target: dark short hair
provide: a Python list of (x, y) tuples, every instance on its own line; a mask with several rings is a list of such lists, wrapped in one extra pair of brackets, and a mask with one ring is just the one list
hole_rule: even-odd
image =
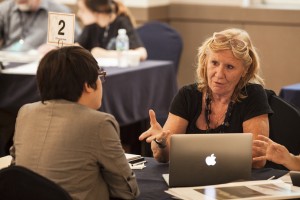
[(84, 0), (85, 4), (86, 4), (87, 8), (94, 12), (102, 13), (106, 13), (108, 14), (113, 13), (117, 13), (117, 8), (116, 3), (112, 0)]
[(77, 46), (70, 46), (68, 47), (64, 47), (50, 51), (42, 58), (39, 64), (37, 72), (37, 82), (41, 97), (42, 102), (47, 100), (58, 99), (63, 99), (75, 102), (77, 102), (81, 96), (84, 88), (85, 83), (94, 89), (97, 89), (96, 80), (97, 82), (99, 66), (97, 62), (91, 54), (90, 52), (81, 47)]

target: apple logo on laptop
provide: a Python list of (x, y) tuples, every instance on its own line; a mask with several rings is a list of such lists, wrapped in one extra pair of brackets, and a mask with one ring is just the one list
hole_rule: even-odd
[(216, 158), (214, 154), (210, 154), (212, 155), (206, 157), (205, 161), (208, 166), (214, 166), (216, 163)]

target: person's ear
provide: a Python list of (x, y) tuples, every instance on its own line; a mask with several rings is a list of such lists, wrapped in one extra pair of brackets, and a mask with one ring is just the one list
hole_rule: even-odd
[(246, 76), (247, 72), (248, 71), (243, 72), (241, 79), (242, 78), (244, 78)]
[(245, 69), (242, 75), (242, 78), (244, 78), (247, 74), (249, 67), (245, 68)]
[(94, 88), (93, 88), (86, 83), (84, 83), (84, 92), (88, 93), (92, 93), (94, 90)]

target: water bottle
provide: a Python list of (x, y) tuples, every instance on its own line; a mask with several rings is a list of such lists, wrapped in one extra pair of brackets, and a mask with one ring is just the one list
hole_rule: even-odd
[(129, 49), (129, 41), (128, 37), (126, 33), (126, 29), (119, 29), (118, 31), (118, 35), (116, 39), (116, 49), (118, 53), (118, 65), (121, 67), (127, 67), (128, 65), (128, 61), (126, 55), (125, 56), (124, 51), (128, 51)]

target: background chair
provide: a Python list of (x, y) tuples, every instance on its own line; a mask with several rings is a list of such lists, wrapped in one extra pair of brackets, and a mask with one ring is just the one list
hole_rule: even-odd
[[(157, 21), (152, 21), (146, 23), (138, 28), (137, 27), (137, 31), (147, 51), (148, 55), (147, 59), (158, 60), (168, 60), (173, 61), (175, 73), (177, 74), (179, 65), (180, 58), (182, 51), (183, 47), (183, 43), (182, 38), (178, 32), (173, 28), (166, 23), (161, 22)], [(160, 116), (156, 115), (158, 121), (162, 126), (165, 122), (168, 116)]]
[[(136, 29), (147, 51), (148, 57), (147, 59), (152, 60), (168, 60), (173, 61), (175, 74), (176, 73), (177, 75), (181, 55), (183, 47), (183, 43), (181, 35), (173, 28), (166, 23), (161, 22), (157, 21), (152, 21), (144, 24)], [(149, 144), (144, 142), (142, 145), (142, 154), (145, 156), (152, 156), (152, 152)], [(161, 116), (157, 115), (156, 117), (158, 122), (163, 126), (168, 116)], [(149, 122), (147, 119), (143, 124), (144, 130), (147, 130), (149, 127)]]
[[(269, 116), (270, 134), (270, 138), (274, 141), (280, 144), (285, 146), (292, 154), (299, 155), (300, 153), (300, 112), (293, 106), (282, 99), (278, 96), (274, 92), (270, 90), (265, 90), (268, 97), (269, 104), (274, 112), (273, 116)], [(268, 161), (265, 167), (269, 167), (279, 169), (286, 169), (284, 166), (276, 164), (272, 162)]]
[(68, 193), (58, 185), (50, 180), (26, 168), (19, 166), (10, 166), (12, 167), (3, 168), (0, 172), (0, 199), (11, 200), (73, 200)]
[(136, 29), (147, 51), (148, 55), (148, 59), (157, 60), (169, 60), (173, 61), (176, 73), (177, 73), (181, 54), (182, 52), (183, 44), (182, 39), (180, 35), (177, 31), (167, 24), (162, 22), (156, 21), (152, 21), (147, 23)]

